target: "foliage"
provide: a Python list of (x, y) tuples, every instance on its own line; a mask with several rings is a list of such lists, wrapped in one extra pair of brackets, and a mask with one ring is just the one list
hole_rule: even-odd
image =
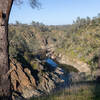
[(62, 54), (67, 56), (71, 58), (72, 59), (77, 59), (89, 64), (91, 67), (91, 69), (95, 70), (98, 66), (98, 60), (93, 61), (94, 57), (99, 55), (100, 47), (100, 18), (99, 13), (96, 17), (92, 18), (92, 19), (88, 17), (86, 18), (82, 18), (78, 17), (73, 23), (72, 25), (55, 25), (57, 26), (51, 25), (49, 26), (45, 25), (42, 23), (32, 21), (31, 25), (23, 24), (17, 21), (15, 25), (10, 25), (9, 28), (9, 33), (10, 53), (11, 56), (15, 56), (20, 50), (20, 53), (28, 52), (33, 54), (42, 48), (43, 43), (44, 45), (49, 47), (52, 45), (53, 48), (57, 54)]
[[(27, 0), (32, 8), (37, 8), (35, 7), (39, 8), (40, 6), (39, 0)], [(23, 4), (24, 0), (14, 0), (15, 4), (19, 5), (22, 4)]]
[[(97, 16), (92, 19), (88, 18), (90, 17), (84, 18), (79, 18), (79, 17), (74, 21), (72, 25), (60, 25), (52, 26), (54, 25), (48, 26), (41, 23), (32, 21), (31, 25), (23, 24), (19, 23), (21, 22), (16, 22), (16, 24), (13, 24), (9, 26), (9, 42), (10, 46), (9, 49), (9, 53), (11, 57), (15, 57), (20, 60), (25, 67), (29, 65), (31, 69), (36, 71), (38, 67), (38, 63), (33, 60), (35, 57), (39, 57), (40, 59), (40, 53), (43, 43), (46, 47), (50, 47), (52, 44), (55, 54), (59, 55), (60, 54), (64, 55), (70, 58), (71, 59), (77, 59), (80, 61), (82, 61), (90, 65), (91, 67), (91, 72), (97, 69), (98, 67), (98, 61), (100, 53), (100, 15)], [(85, 84), (81, 84), (78, 86), (68, 88), (63, 90), (64, 91), (59, 91), (50, 95), (39, 98), (33, 98), (30, 100), (47, 100), (48, 97), (48, 100), (66, 100), (67, 97), (67, 100), (100, 100), (100, 95), (99, 97), (100, 91), (100, 87), (99, 85), (94, 83), (93, 84), (89, 84), (87, 83)], [(64, 70), (67, 70), (67, 72), (73, 72), (71, 71), (78, 72), (76, 69), (71, 66), (67, 65), (59, 64), (58, 63), (59, 67), (63, 67)], [(34, 76), (35, 76), (37, 72), (33, 72)], [(38, 51), (38, 55), (37, 53)]]

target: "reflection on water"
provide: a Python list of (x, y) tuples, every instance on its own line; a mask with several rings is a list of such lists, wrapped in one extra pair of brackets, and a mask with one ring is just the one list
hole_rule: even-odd
[(48, 58), (46, 59), (46, 63), (47, 63), (53, 67), (56, 68), (58, 66), (52, 59)]

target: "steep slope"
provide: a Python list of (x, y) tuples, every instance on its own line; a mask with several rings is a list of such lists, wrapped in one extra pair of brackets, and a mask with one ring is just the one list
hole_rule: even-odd
[[(25, 63), (22, 63), (18, 61), (15, 59), (11, 58), (10, 61), (11, 71), (8, 73), (11, 73), (11, 81), (12, 85), (13, 97), (16, 100), (17, 97), (24, 98), (29, 98), (34, 96), (35, 97), (48, 94), (52, 91), (59, 87), (62, 87), (59, 85), (61, 85), (65, 84), (65, 80), (64, 81), (65, 76), (64, 72), (61, 68), (57, 67), (56, 69), (53, 69), (52, 66), (43, 65), (39, 62), (34, 60), (34, 64), (33, 64), (35, 67), (37, 63), (37, 69), (33, 69), (31, 66), (27, 65), (25, 67)], [(67, 85), (67, 82), (66, 84)]]

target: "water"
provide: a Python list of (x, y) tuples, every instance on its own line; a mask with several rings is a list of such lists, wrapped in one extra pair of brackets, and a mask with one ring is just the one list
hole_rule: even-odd
[(46, 63), (48, 63), (50, 65), (52, 66), (50, 67), (57, 68), (58, 65), (52, 60), (53, 59), (48, 58), (46, 59)]

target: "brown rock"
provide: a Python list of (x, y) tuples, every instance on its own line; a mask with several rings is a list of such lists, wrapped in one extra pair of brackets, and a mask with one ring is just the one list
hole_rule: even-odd
[(31, 71), (27, 68), (24, 69), (24, 70), (28, 76), (31, 82), (32, 86), (36, 87), (36, 82), (31, 73)]
[[(14, 59), (13, 60), (12, 58), (11, 63), (10, 65), (12, 69), (15, 65), (16, 68), (11, 72), (11, 79), (13, 90), (18, 92), (22, 94), (23, 96), (25, 92), (26, 93), (25, 91), (28, 90), (28, 91), (32, 90), (30, 91), (34, 90), (34, 87), (36, 87), (35, 79), (34, 78), (31, 74), (31, 72), (28, 68), (24, 69), (23, 68), (19, 62), (18, 62)], [(29, 94), (28, 97), (30, 97)], [(33, 95), (32, 93), (31, 96)]]

